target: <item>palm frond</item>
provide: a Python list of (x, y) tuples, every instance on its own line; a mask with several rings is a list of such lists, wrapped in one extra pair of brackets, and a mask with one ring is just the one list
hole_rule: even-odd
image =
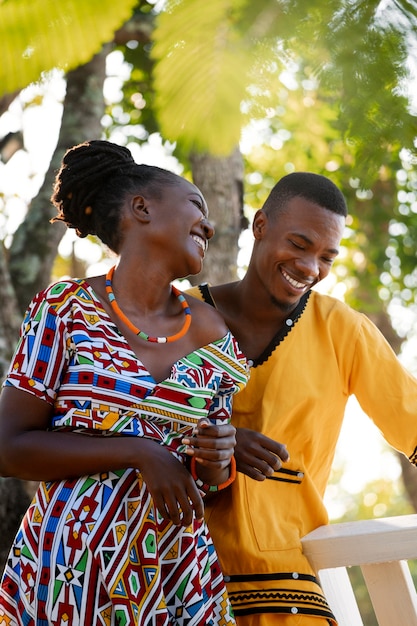
[(162, 130), (165, 136), (171, 140), (178, 140), (190, 149), (210, 152), (217, 155), (229, 154), (239, 142), (242, 123), (240, 105), (245, 96), (248, 71), (252, 63), (251, 52), (240, 45), (240, 39), (235, 27), (241, 7), (245, 4), (244, 0), (212, 0), (204, 3), (198, 0), (183, 0), (159, 15), (154, 36), (153, 58), (157, 61), (155, 69), (156, 105)]
[(131, 15), (137, 0), (94, 0), (38, 0), (31, 2), (24, 0), (8, 0), (0, 3), (0, 54), (2, 60), (0, 64), (0, 96), (16, 91), (39, 79), (43, 73), (58, 67), (67, 71), (90, 60), (92, 56), (100, 50), (103, 44), (112, 40), (115, 32)]

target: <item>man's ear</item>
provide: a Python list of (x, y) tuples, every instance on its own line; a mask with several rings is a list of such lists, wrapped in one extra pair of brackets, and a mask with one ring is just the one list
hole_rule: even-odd
[(253, 234), (255, 239), (262, 239), (265, 233), (267, 228), (268, 220), (267, 216), (264, 211), (261, 209), (256, 212), (254, 217), (252, 226)]
[(132, 213), (140, 222), (144, 223), (148, 223), (150, 220), (150, 216), (148, 208), (148, 203), (145, 197), (139, 195), (132, 197), (131, 203), (131, 207)]

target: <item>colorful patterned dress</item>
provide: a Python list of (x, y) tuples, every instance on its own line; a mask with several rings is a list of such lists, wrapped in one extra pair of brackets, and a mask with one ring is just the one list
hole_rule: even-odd
[[(0, 588), (0, 626), (34, 625), (85, 626), (220, 626), (234, 623), (217, 557), (205, 523), (194, 520), (190, 528), (178, 527), (160, 517), (140, 473), (132, 468), (86, 476), (77, 479), (41, 483), (18, 532), (11, 550)], [(99, 432), (103, 436), (133, 436), (151, 438), (172, 452), (181, 462), (185, 462), (184, 447), (180, 442), (202, 416), (206, 416), (220, 424), (230, 420), (232, 396), (247, 383), (247, 369), (245, 359), (230, 333), (178, 360), (165, 381), (157, 383), (134, 354), (123, 336), (104, 310), (90, 286), (82, 279), (58, 282), (34, 297), (22, 326), (22, 334), (5, 384), (27, 391), (51, 404), (54, 408), (51, 429), (77, 431), (82, 436)]]

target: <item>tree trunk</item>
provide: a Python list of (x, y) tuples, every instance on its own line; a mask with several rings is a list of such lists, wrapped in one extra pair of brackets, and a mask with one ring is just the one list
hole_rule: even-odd
[[(103, 85), (105, 77), (105, 61), (111, 47), (107, 46), (87, 64), (68, 73), (67, 80), (67, 89), (59, 139), (42, 187), (38, 195), (32, 202), (25, 220), (15, 233), (10, 251), (9, 268), (5, 267), (5, 255), (0, 251), (0, 269), (3, 281), (0, 291), (1, 301), (6, 303), (0, 314), (0, 337), (4, 340), (0, 344), (0, 365), (9, 360), (18, 338), (18, 331), (23, 313), (34, 294), (48, 284), (59, 244), (65, 231), (65, 226), (59, 223), (52, 225), (48, 222), (55, 213), (50, 201), (55, 174), (65, 151), (74, 145), (90, 139), (100, 138), (102, 133), (101, 120), (104, 113)], [(0, 479), (0, 572), (3, 567), (15, 533), (38, 483), (8, 478)], [(12, 283), (9, 279), (9, 271), (12, 278)]]
[(0, 573), (4, 566), (14, 537), (19, 524), (30, 502), (30, 498), (25, 488), (24, 482), (13, 478), (0, 478)]
[(21, 319), (21, 315), (18, 309), (15, 291), (11, 282), (7, 264), (6, 249), (1, 244), (0, 251), (0, 274), (2, 278), (0, 282), (0, 301), (2, 304), (0, 308), (0, 386), (8, 369), (11, 357), (17, 341)]
[(393, 327), (389, 316), (387, 312), (381, 308), (379, 311), (372, 313), (367, 313), (367, 315), (372, 322), (376, 325), (390, 345), (396, 354), (399, 354), (403, 343), (404, 339), (399, 336), (395, 331)]
[(205, 154), (191, 156), (193, 181), (202, 192), (207, 202), (209, 210), (209, 218), (215, 228), (215, 235), (210, 242), (203, 269), (198, 276), (190, 277), (190, 281), (194, 284), (205, 282), (215, 284), (237, 280), (237, 267), (238, 239), (241, 232), (246, 225), (243, 210), (243, 160), (240, 152), (236, 149), (228, 158), (218, 158)]
[(395, 452), (400, 463), (402, 471), (402, 478), (406, 491), (409, 500), (413, 508), (417, 513), (417, 467), (410, 463), (407, 457), (403, 454), (399, 452)]
[[(402, 452), (394, 451), (400, 463), (402, 474), (402, 481), (408, 498), (415, 511), (417, 512), (417, 467), (413, 465)], [(387, 313), (381, 310), (380, 312), (368, 315), (380, 330), (390, 344), (394, 351), (399, 354), (403, 341), (394, 330)]]
[(23, 313), (34, 294), (42, 289), (48, 284), (59, 244), (66, 230), (64, 225), (59, 223), (51, 225), (49, 221), (56, 213), (50, 201), (55, 176), (65, 151), (74, 145), (90, 139), (100, 138), (102, 133), (101, 120), (105, 108), (103, 94), (106, 57), (111, 47), (106, 45), (90, 62), (68, 73), (67, 78), (67, 88), (59, 139), (43, 184), (37, 196), (31, 203), (27, 216), (15, 233), (10, 252), (9, 269), (16, 292), (20, 311)]

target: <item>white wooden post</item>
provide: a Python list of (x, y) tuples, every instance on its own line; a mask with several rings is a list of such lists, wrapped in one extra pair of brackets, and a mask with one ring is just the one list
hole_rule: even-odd
[(318, 576), (326, 599), (338, 622), (339, 626), (363, 626), (363, 623), (349, 577), (346, 568), (342, 567), (331, 569), (323, 569), (318, 572)]
[(417, 515), (401, 516), (336, 524), (320, 527), (302, 539), (303, 549), (321, 581), (325, 595), (341, 626), (363, 626), (347, 573), (342, 571), (346, 567), (357, 565), (361, 567), (378, 622), (379, 626), (417, 626), (417, 595), (406, 560), (417, 558)]
[(408, 565), (405, 561), (395, 561), (388, 563), (362, 565), (361, 569), (365, 580), (379, 626), (391, 626), (395, 624), (407, 626), (417, 626), (417, 596)]

